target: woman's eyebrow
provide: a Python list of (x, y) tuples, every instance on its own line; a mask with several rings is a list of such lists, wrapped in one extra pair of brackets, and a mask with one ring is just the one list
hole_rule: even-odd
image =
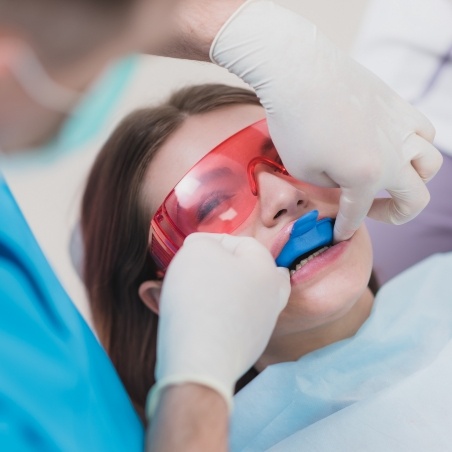
[(223, 167), (215, 168), (202, 174), (197, 178), (199, 182), (204, 183), (206, 183), (221, 177), (234, 175), (234, 173), (231, 168), (224, 166), (226, 167)]

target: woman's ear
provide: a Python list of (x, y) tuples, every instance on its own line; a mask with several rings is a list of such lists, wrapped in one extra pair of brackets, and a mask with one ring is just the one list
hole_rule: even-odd
[(146, 281), (141, 284), (138, 291), (140, 297), (143, 303), (153, 312), (158, 315), (159, 313), (159, 304), (162, 285), (162, 281), (149, 280), (151, 281)]

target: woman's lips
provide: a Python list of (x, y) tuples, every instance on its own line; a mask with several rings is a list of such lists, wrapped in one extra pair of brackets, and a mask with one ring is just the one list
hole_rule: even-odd
[(280, 230), (275, 239), (270, 249), (273, 258), (276, 260), (279, 255), (286, 244), (290, 238), (290, 236), (294, 223), (299, 219), (296, 219), (285, 226)]
[(307, 262), (304, 266), (297, 270), (291, 276), (291, 283), (296, 284), (302, 281), (305, 282), (322, 272), (329, 271), (331, 266), (332, 265), (341, 258), (350, 245), (350, 243), (353, 239), (353, 237), (346, 241), (340, 242), (314, 258)]

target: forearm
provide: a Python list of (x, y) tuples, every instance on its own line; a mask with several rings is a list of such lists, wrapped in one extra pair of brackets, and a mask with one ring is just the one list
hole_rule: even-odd
[(147, 451), (226, 451), (228, 443), (228, 426), (231, 401), (236, 382), (257, 360), (264, 350), (282, 309), (286, 306), (290, 292), (290, 282), (288, 270), (279, 270), (270, 251), (254, 238), (233, 236), (224, 234), (195, 233), (188, 236), (172, 261), (165, 275), (159, 301), (159, 319), (157, 343), (156, 385), (152, 388), (147, 401), (148, 418), (151, 422), (147, 437)]
[[(148, 44), (146, 48), (147, 53), (171, 57), (204, 61), (209, 61), (209, 50), (214, 38), (222, 26), (245, 0), (177, 0), (158, 10), (159, 20), (152, 20), (153, 27), (149, 28)], [(154, 9), (154, 16), (157, 14)]]
[(182, 451), (186, 452), (195, 451), (212, 451), (219, 452), (227, 450), (228, 432), (228, 407), (223, 397), (215, 391), (205, 386), (187, 383), (182, 385), (170, 386), (163, 390), (156, 410), (147, 431), (146, 440), (146, 452), (165, 451), (177, 452)]

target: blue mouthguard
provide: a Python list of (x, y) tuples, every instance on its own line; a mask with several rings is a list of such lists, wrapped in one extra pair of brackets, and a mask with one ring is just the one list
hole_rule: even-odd
[(297, 258), (317, 248), (324, 246), (331, 245), (333, 240), (333, 218), (324, 218), (317, 221), (319, 213), (317, 210), (313, 210), (298, 219), (294, 224), (288, 241), (276, 259), (276, 265), (288, 268)]

